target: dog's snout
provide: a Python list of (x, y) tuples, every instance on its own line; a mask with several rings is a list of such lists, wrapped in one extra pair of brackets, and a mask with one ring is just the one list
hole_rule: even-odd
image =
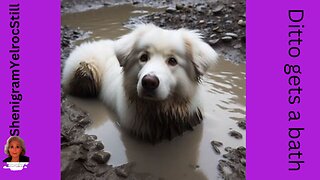
[(159, 85), (159, 80), (157, 76), (148, 74), (146, 75), (142, 78), (142, 84), (143, 88), (147, 89), (148, 90), (152, 90), (156, 89)]

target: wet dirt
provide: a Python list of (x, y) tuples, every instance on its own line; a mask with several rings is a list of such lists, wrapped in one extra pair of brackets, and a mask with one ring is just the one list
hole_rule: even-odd
[[(62, 111), (70, 115), (62, 115), (62, 178), (67, 179), (82, 177), (92, 178), (125, 179), (131, 178), (142, 179), (204, 179), (245, 179), (245, 99), (245, 64), (241, 63), (245, 57), (235, 56), (232, 50), (230, 60), (238, 63), (236, 64), (221, 59), (214, 68), (210, 70), (203, 82), (207, 91), (204, 99), (205, 107), (204, 121), (191, 132), (187, 132), (182, 136), (169, 141), (164, 141), (156, 145), (152, 145), (133, 138), (119, 128), (113, 115), (102, 103), (97, 100), (68, 97), (63, 96)], [(74, 13), (67, 13), (62, 16), (62, 23), (70, 28), (62, 27), (62, 62), (74, 46), (84, 41), (106, 38), (113, 39), (130, 31), (122, 25), (124, 24), (130, 25), (129, 17), (133, 18), (153, 13), (150, 17), (158, 13), (165, 12), (167, 8), (157, 9), (148, 7), (127, 5), (113, 6), (107, 6), (100, 9)], [(72, 113), (85, 113), (77, 120), (71, 120)], [(238, 139), (228, 134), (235, 131), (243, 137)], [(234, 39), (232, 43), (242, 43), (241, 39)], [(214, 141), (223, 142), (220, 146), (210, 142)], [(233, 47), (223, 42), (221, 46)], [(177, 13), (185, 14), (184, 10)], [(232, 154), (236, 159), (227, 154)], [(107, 164), (120, 167), (113, 167)], [(243, 50), (238, 52), (243, 54)], [(77, 109), (78, 106), (83, 110)]]

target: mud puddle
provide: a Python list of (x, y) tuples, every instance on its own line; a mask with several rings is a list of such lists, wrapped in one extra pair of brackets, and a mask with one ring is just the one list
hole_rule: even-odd
[[(203, 98), (205, 106), (204, 119), (203, 123), (195, 128), (193, 132), (186, 132), (182, 137), (177, 137), (171, 141), (164, 141), (158, 144), (154, 145), (142, 142), (132, 137), (120, 129), (117, 125), (116, 120), (103, 104), (97, 100), (87, 100), (70, 97), (71, 101), (89, 113), (94, 122), (86, 131), (87, 134), (97, 135), (98, 139), (102, 141), (105, 146), (105, 149), (111, 153), (111, 157), (108, 164), (115, 165), (119, 165), (129, 162), (135, 162), (134, 171), (139, 172), (150, 173), (157, 177), (172, 180), (186, 179), (209, 180), (217, 179), (220, 176), (217, 168), (220, 159), (223, 159), (222, 154), (226, 154), (225, 147), (230, 147), (234, 148), (245, 145), (246, 134), (244, 130), (238, 127), (237, 122), (245, 122), (245, 64), (236, 65), (228, 61), (220, 60), (212, 70), (208, 73), (203, 82), (207, 91)], [(113, 39), (130, 31), (123, 27), (123, 22), (127, 21), (130, 16), (142, 15), (147, 11), (149, 13), (160, 10), (150, 8), (140, 7), (134, 7), (130, 5), (123, 5), (78, 13), (63, 15), (62, 20), (63, 25), (67, 25), (74, 28), (80, 27), (83, 31), (93, 31), (89, 40), (95, 40), (103, 38), (108, 38)], [(213, 140), (223, 142), (223, 146), (218, 148), (221, 152), (221, 154), (216, 153), (210, 142)], [(229, 135), (232, 129), (242, 134), (242, 138), (238, 139)]]
[(117, 6), (100, 8), (99, 9), (86, 11), (85, 12), (64, 14), (61, 20), (63, 26), (68, 26), (72, 28), (79, 28), (84, 31), (88, 31), (90, 35), (90, 39), (86, 39), (76, 42), (79, 44), (84, 41), (92, 40), (107, 39), (114, 39), (131, 31), (127, 28), (123, 27), (123, 23), (127, 21), (130, 17), (134, 17), (144, 15), (150, 13), (159, 12), (162, 10), (148, 7), (136, 7), (129, 4), (124, 4), (126, 5), (121, 5)]

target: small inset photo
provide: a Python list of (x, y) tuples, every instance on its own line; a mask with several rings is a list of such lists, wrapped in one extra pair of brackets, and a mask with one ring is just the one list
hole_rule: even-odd
[(6, 143), (4, 147), (4, 152), (8, 157), (2, 161), (8, 164), (8, 166), (5, 166), (2, 168), (9, 169), (16, 171), (17, 170), (21, 170), (26, 167), (30, 160), (28, 156), (26, 156), (26, 147), (24, 141), (21, 137), (17, 136), (12, 136), (8, 138)]

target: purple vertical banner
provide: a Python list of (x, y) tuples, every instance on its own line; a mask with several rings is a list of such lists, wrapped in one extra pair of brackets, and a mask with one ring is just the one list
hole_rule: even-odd
[[(49, 1), (33, 0), (34, 1), (11, 0), (1, 0), (0, 5), (0, 89), (0, 153), (1, 163), (0, 172), (0, 179), (60, 179), (60, 0)], [(2, 162), (7, 156), (3, 150), (7, 140), (12, 135), (18, 135), (24, 140), (26, 148), (26, 154), (30, 159), (29, 164), (23, 170), (17, 171), (13, 171), (9, 169), (5, 169), (6, 163)]]
[(318, 56), (319, 48), (319, 11), (320, 3), (316, 1), (292, 1), (287, 0), (279, 1), (272, 0), (268, 1), (261, 1), (247, 0), (247, 7), (247, 180), (253, 180), (288, 179), (292, 180), (319, 179), (317, 173), (320, 160), (318, 153), (320, 146), (318, 138), (320, 125), (319, 116), (320, 99), (319, 92), (320, 87), (319, 74), (320, 61)]

